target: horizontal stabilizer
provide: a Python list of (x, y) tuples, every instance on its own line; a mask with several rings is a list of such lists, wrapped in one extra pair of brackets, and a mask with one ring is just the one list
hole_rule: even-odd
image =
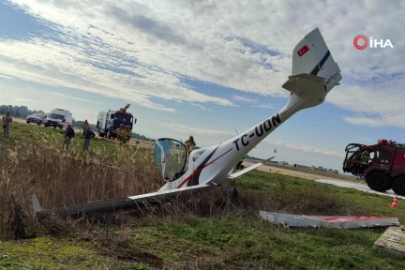
[(244, 174), (249, 172), (261, 166), (262, 165), (264, 164), (262, 163), (257, 163), (253, 165), (246, 168), (242, 170), (232, 174), (227, 177), (230, 179), (234, 179), (239, 177)]
[(305, 74), (300, 74), (296, 75), (290, 75), (288, 81), (283, 84), (282, 87), (287, 90), (299, 96), (308, 95), (314, 96), (314, 93), (319, 94), (325, 96), (326, 92), (323, 84), (324, 78), (319, 77), (315, 75)]
[(297, 75), (293, 75), (289, 77), (288, 81), (284, 83), (282, 87), (298, 97), (301, 103), (301, 108), (307, 108), (315, 106), (321, 104), (324, 100), (327, 94), (326, 90), (324, 86), (324, 78), (315, 75), (305, 74), (299, 74)]

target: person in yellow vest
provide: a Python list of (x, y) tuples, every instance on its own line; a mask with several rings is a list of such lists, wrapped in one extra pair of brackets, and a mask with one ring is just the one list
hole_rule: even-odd
[(124, 125), (121, 129), (121, 139), (123, 144), (127, 143), (126, 142), (126, 128)]
[(125, 143), (129, 142), (129, 141), (131, 137), (132, 133), (130, 129), (130, 126), (125, 126), (125, 128), (123, 130), (123, 142)]
[(85, 130), (86, 132), (89, 126), (89, 124), (87, 120), (88, 119), (86, 119), (83, 124), (82, 126), (83, 132), (84, 134)]
[(123, 135), (124, 131), (124, 127), (122, 123), (119, 128), (118, 127), (116, 131), (117, 135), (117, 140), (121, 142), (123, 142), (124, 137)]
[(369, 164), (371, 160), (370, 157), (370, 155), (368, 151), (365, 151), (361, 153), (360, 162), (361, 165), (365, 166)]

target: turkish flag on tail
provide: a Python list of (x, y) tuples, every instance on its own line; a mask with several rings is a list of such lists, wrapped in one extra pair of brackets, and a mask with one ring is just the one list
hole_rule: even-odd
[(307, 51), (308, 53), (309, 49), (307, 45), (304, 45), (300, 50), (299, 49), (297, 53), (301, 58)]

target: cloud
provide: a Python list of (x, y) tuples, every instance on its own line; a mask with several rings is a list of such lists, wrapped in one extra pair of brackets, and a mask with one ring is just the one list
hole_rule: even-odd
[(288, 143), (284, 146), (291, 149), (303, 150), (302, 151), (315, 153), (325, 155), (340, 157), (342, 157), (342, 154), (334, 151), (324, 149), (320, 149), (312, 146), (299, 144), (290, 144)]
[(274, 109), (276, 108), (272, 105), (251, 105), (251, 107), (259, 108), (268, 109)]
[(350, 124), (361, 125), (372, 127), (397, 127), (401, 128), (405, 127), (405, 117), (403, 116), (385, 116), (384, 118), (378, 117), (379, 118), (371, 117), (344, 117), (344, 120)]
[[(343, 76), (342, 86), (333, 90), (328, 101), (342, 108), (366, 115), (353, 117), (370, 117), (367, 113), (375, 114), (382, 119), (395, 118), (390, 125), (399, 126), (403, 110), (397, 106), (405, 100), (398, 95), (404, 84), (405, 54), (401, 48), (405, 47), (405, 41), (400, 35), (405, 19), (401, 11), (405, 10), (405, 1), (391, 1), (389, 5), (381, 1), (366, 2), (362, 1), (340, 2), (308, 0), (305, 5), (298, 8), (294, 1), (256, 2), (249, 3), (227, 0), (216, 2), (199, 2), (180, 0), (152, 2), (144, 1), (118, 1), (100, 0), (95, 6), (93, 1), (35, 1), (11, 0), (10, 3), (36, 19), (43, 25), (54, 32), (21, 41), (0, 39), (0, 72), (5, 75), (50, 85), (74, 88), (94, 93), (122, 98), (144, 107), (167, 112), (177, 111), (162, 101), (178, 101), (196, 104), (209, 103), (232, 107), (232, 102), (213, 93), (208, 94), (182, 84), (180, 78), (187, 77), (203, 82), (212, 83), (246, 93), (254, 93), (265, 96), (285, 97), (288, 93), (280, 88), (291, 73), (291, 50), (304, 35), (315, 27), (319, 27), (335, 59), (339, 63)], [(391, 40), (396, 48), (356, 50), (351, 42), (358, 33)], [(347, 116), (345, 121), (369, 124), (369, 122)], [(398, 87), (389, 89), (383, 85), (389, 83)], [(380, 14), (390, 14), (389, 20), (397, 23), (387, 23), (387, 17)], [(242, 95), (236, 94), (238, 101), (242, 101)], [(375, 83), (384, 91), (372, 87)], [(382, 100), (390, 100), (381, 105)]]
[[(175, 74), (170, 74), (137, 67), (136, 72), (144, 77), (142, 78), (135, 78), (122, 73), (118, 73), (105, 69), (99, 69), (88, 63), (83, 52), (77, 51), (77, 48), (68, 47), (64, 48), (59, 48), (59, 44), (55, 42), (48, 42), (46, 46), (41, 45), (41, 40), (33, 39), (30, 43), (26, 43), (17, 41), (11, 41), (0, 43), (0, 48), (8, 50), (8, 57), (4, 57), (0, 56), (0, 60), (4, 60), (2, 70), (4, 73), (8, 73), (25, 80), (30, 80), (37, 83), (78, 89), (108, 96), (119, 97), (129, 100), (141, 106), (154, 109), (174, 112), (174, 108), (168, 108), (160, 104), (151, 101), (151, 97), (157, 97), (161, 99), (207, 102), (214, 102), (223, 105), (231, 105), (232, 103), (225, 99), (211, 97), (191, 90), (178, 85), (180, 81)], [(108, 63), (107, 56), (101, 56), (98, 61)], [(148, 77), (142, 75), (148, 72)], [(93, 58), (91, 61), (95, 62)]]
[(249, 98), (237, 95), (233, 95), (232, 98), (232, 99), (236, 101), (240, 101), (248, 103), (257, 103), (257, 99)]
[(187, 43), (187, 40), (178, 34), (170, 27), (153, 19), (148, 17), (141, 14), (137, 14), (138, 10), (130, 9), (123, 9), (119, 7), (115, 6), (111, 6), (108, 11), (107, 15), (111, 15), (115, 20), (131, 27), (147, 35), (151, 35), (159, 40), (163, 40), (169, 43), (182, 44)]
[(41, 103), (40, 101), (36, 100), (34, 100), (26, 98), (15, 98), (12, 100), (20, 101), (26, 103), (30, 103), (28, 102), (33, 103)]
[(235, 135), (234, 133), (226, 131), (207, 129), (201, 128), (188, 126), (172, 122), (168, 123), (158, 123), (165, 129), (173, 130), (178, 133), (189, 134), (198, 134), (201, 136), (231, 136)]
[(98, 104), (103, 104), (100, 102), (98, 102), (86, 99), (79, 98), (63, 94), (55, 92), (52, 92), (53, 95), (60, 96), (64, 98), (65, 98), (73, 100), (82, 101), (82, 102)]
[(190, 103), (191, 106), (196, 107), (202, 110), (206, 111), (210, 111), (212, 110), (207, 107), (197, 103)]
[(335, 91), (328, 97), (328, 101), (341, 108), (345, 109), (354, 113), (354, 115), (349, 115), (343, 116), (343, 120), (350, 124), (363, 125), (371, 127), (390, 127), (405, 128), (405, 108), (403, 105), (405, 102), (405, 97), (403, 93), (403, 87), (405, 84), (405, 79), (404, 79), (381, 83), (377, 83), (371, 86), (362, 87), (358, 86), (348, 86), (344, 85)]
[(281, 152), (280, 148), (281, 148), (285, 147), (293, 150), (300, 150), (306, 152), (319, 154), (337, 157), (342, 158), (342, 154), (338, 152), (316, 147), (310, 145), (304, 144), (296, 144), (288, 142), (282, 140), (278, 140), (273, 138), (269, 139), (265, 139), (264, 142), (266, 144), (273, 147), (278, 147), (279, 151), (277, 152)]
[(0, 77), (4, 79), (9, 79), (10, 80), (14, 79), (14, 77), (5, 75), (4, 74), (0, 74)]

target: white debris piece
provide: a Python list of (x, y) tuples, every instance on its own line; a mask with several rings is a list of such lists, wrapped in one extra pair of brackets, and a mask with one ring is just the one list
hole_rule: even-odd
[(362, 228), (375, 227), (388, 226), (399, 225), (399, 220), (395, 217), (371, 216), (314, 216), (279, 213), (271, 212), (259, 211), (259, 216), (273, 224), (280, 225), (287, 227), (296, 227), (325, 228), (348, 229)]

